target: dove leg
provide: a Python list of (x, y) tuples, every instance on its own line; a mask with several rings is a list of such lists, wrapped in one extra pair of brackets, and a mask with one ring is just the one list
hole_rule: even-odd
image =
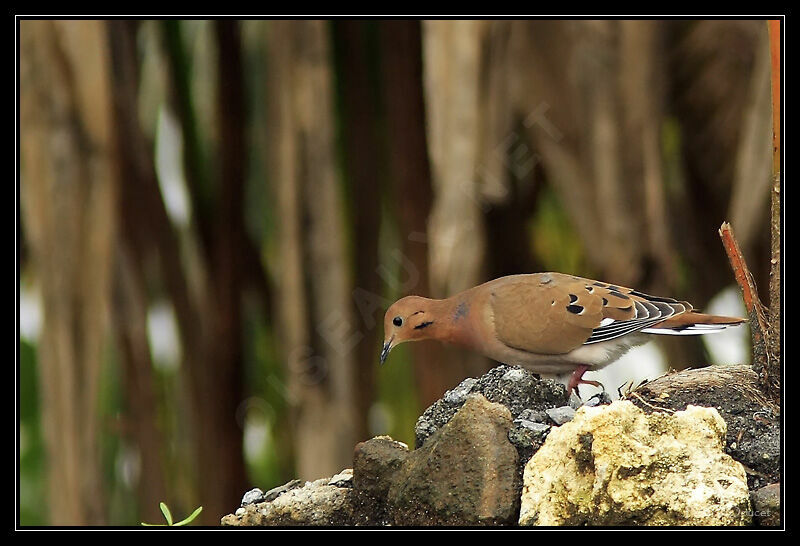
[(588, 384), (604, 389), (603, 385), (599, 381), (586, 380), (582, 378), (583, 374), (592, 366), (586, 365), (579, 365), (572, 374), (569, 381), (567, 391), (569, 392), (574, 391), (579, 397), (578, 386), (581, 384)]

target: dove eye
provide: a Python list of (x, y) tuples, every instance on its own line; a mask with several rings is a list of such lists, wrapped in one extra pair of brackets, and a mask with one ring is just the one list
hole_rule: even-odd
[(393, 324), (397, 327), (401, 327), (403, 323), (403, 319), (399, 316), (396, 316), (393, 320)]

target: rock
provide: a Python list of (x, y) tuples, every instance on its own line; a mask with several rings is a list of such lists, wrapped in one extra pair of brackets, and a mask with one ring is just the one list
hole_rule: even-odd
[(317, 526), (354, 525), (357, 521), (354, 496), (351, 489), (329, 485), (330, 478), (305, 483), (303, 487), (297, 487), (285, 490), (271, 501), (249, 504), (222, 518), (222, 525), (231, 526), (287, 526), (298, 525)]
[(526, 464), (519, 523), (523, 525), (682, 525), (725, 526), (750, 524), (750, 501), (744, 468), (723, 451), (726, 423), (714, 409), (691, 406), (680, 412), (647, 414), (627, 401), (619, 401), (606, 406), (580, 408), (571, 422), (552, 429), (543, 445)]
[(274, 488), (270, 490), (263, 494), (263, 498), (254, 502), (270, 502), (272, 501), (284, 493), (291, 490), (303, 486), (303, 481), (295, 479), (291, 481), (286, 484)]
[(562, 407), (553, 408), (546, 410), (546, 413), (551, 420), (557, 425), (562, 425), (570, 421), (574, 418), (575, 413), (575, 409), (570, 406), (560, 406)]
[(245, 506), (245, 505), (263, 501), (264, 499), (264, 492), (258, 488), (254, 488), (245, 493), (241, 501), (241, 506)]
[(398, 442), (387, 436), (379, 436), (358, 444), (355, 449), (353, 467), (353, 482), (354, 488), (378, 499), (385, 499), (393, 479), (399, 471), (409, 454), (408, 448), (403, 442)]
[(352, 487), (353, 477), (353, 469), (346, 469), (341, 472), (335, 475), (329, 480), (328, 485), (339, 487)]
[[(507, 438), (512, 426), (511, 412), (502, 405), (489, 402), (483, 395), (470, 394), (463, 406), (445, 425), (426, 440), (423, 446), (405, 456), (397, 473), (391, 477), (387, 500), (396, 525), (465, 525), (514, 523), (518, 512), (520, 479), (517, 471), (518, 457), (517, 451)], [(356, 465), (356, 488), (362, 482)]]
[(457, 405), (461, 405), (465, 402), (466, 398), (470, 393), (477, 382), (476, 378), (467, 378), (460, 383), (456, 388), (446, 392), (443, 398), (448, 404)]
[(612, 401), (610, 397), (607, 392), (603, 391), (592, 396), (586, 401), (581, 404), (582, 405), (592, 407), (600, 405), (609, 405)]
[(428, 408), (418, 420), (415, 429), (416, 448), (421, 447), (432, 434), (446, 424), (461, 407), (469, 394), (474, 393), (482, 394), (488, 401), (501, 404), (509, 408), (512, 418), (516, 418), (525, 410), (540, 411), (568, 404), (566, 388), (562, 383), (549, 379), (542, 379), (534, 373), (520, 367), (501, 365), (492, 369), (478, 379), (470, 378), (466, 379)]
[(753, 515), (754, 521), (757, 525), (765, 527), (780, 527), (781, 523), (781, 513), (780, 508), (781, 504), (780, 493), (780, 484), (776, 483), (761, 488), (751, 493), (751, 497), (753, 508)]
[(689, 405), (715, 407), (727, 424), (725, 452), (744, 465), (748, 475), (748, 484), (751, 491), (781, 481), (781, 421), (778, 408), (765, 399), (758, 386), (758, 376), (749, 365), (717, 365), (699, 369), (685, 370), (658, 378), (639, 387), (625, 397), (648, 413), (658, 407), (673, 410), (683, 410)]

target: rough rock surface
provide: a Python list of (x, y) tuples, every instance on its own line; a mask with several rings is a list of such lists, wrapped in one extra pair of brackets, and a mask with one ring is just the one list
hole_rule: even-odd
[(682, 412), (646, 414), (628, 401), (619, 401), (607, 406), (579, 408), (573, 421), (552, 429), (544, 444), (526, 465), (519, 523), (526, 525), (750, 525), (750, 500), (745, 472), (741, 465), (723, 452), (726, 423), (714, 409), (690, 406)]
[(470, 394), (479, 393), (491, 402), (501, 404), (508, 408), (514, 420), (525, 410), (540, 411), (567, 405), (569, 400), (565, 385), (550, 379), (541, 379), (535, 374), (523, 368), (515, 366), (499, 365), (488, 372), (478, 379), (467, 378), (428, 408), (418, 420), (415, 429), (416, 448), (421, 447), (432, 434), (450, 420), (465, 402)]
[(683, 410), (689, 405), (715, 407), (727, 424), (725, 452), (744, 465), (751, 491), (781, 481), (781, 421), (778, 409), (770, 405), (758, 389), (758, 377), (751, 367), (742, 365), (720, 365), (699, 369), (687, 370), (660, 377), (638, 388), (625, 397), (648, 413), (660, 407), (672, 410)]
[(235, 514), (230, 514), (222, 518), (222, 525), (233, 526), (282, 526), (305, 525), (312, 526), (353, 525), (356, 512), (354, 498), (351, 488), (329, 485), (330, 477), (312, 482), (306, 482), (303, 487), (289, 489), (268, 502), (252, 503), (239, 508)]
[(463, 406), (448, 423), (428, 439), (422, 447), (410, 453), (393, 479), (386, 498), (395, 516), (395, 524), (418, 525), (431, 525), (506, 524), (515, 522), (519, 505), (519, 476), (517, 471), (518, 453), (507, 438), (512, 425), (511, 413), (504, 405), (491, 403), (481, 395), (470, 394)]
[(769, 527), (779, 527), (781, 523), (781, 509), (780, 484), (776, 483), (761, 488), (751, 493), (751, 497), (753, 508), (754, 521), (760, 526)]
[(515, 523), (518, 514), (520, 482), (517, 451), (507, 438), (512, 425), (511, 414), (505, 406), (492, 403), (482, 396), (473, 394), (467, 397), (462, 407), (447, 424), (432, 435), (421, 448), (409, 452), (406, 446), (387, 437), (378, 437), (359, 444), (355, 450), (353, 488), (365, 503), (369, 500), (375, 511), (393, 525), (470, 525)]

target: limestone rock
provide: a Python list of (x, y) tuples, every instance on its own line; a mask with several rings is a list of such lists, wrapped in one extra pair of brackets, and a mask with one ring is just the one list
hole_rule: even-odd
[(330, 478), (308, 482), (302, 487), (285, 490), (271, 501), (245, 505), (235, 512), (222, 518), (222, 525), (231, 526), (277, 526), (306, 525), (311, 526), (350, 525), (354, 523), (354, 500), (351, 488), (329, 485)]
[(714, 409), (691, 406), (681, 412), (646, 414), (626, 400), (606, 406), (580, 408), (571, 422), (552, 429), (543, 445), (526, 465), (519, 523), (525, 525), (746, 525), (751, 523), (750, 501), (745, 472), (742, 466), (723, 451), (726, 431), (726, 423)]

